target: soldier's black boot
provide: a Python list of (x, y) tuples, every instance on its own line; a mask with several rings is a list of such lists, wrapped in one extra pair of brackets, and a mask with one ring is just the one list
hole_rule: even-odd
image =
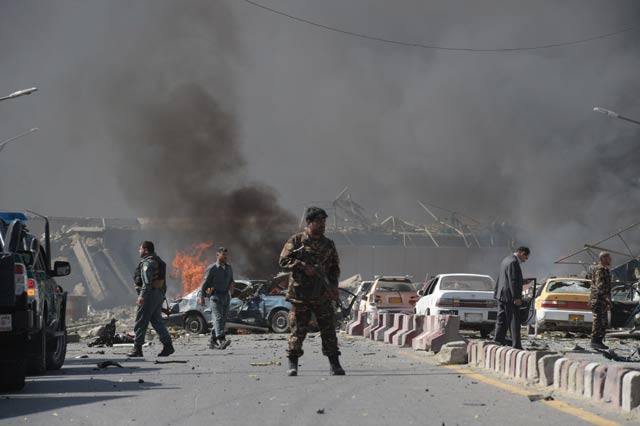
[(162, 351), (156, 356), (161, 357), (166, 357), (174, 353), (176, 351), (175, 350), (171, 342), (170, 342), (167, 344), (163, 345), (163, 348)]
[(290, 357), (288, 358), (289, 362), (289, 368), (287, 372), (288, 377), (289, 376), (297, 376), (298, 370), (298, 358), (296, 357)]
[(593, 349), (600, 350), (607, 350), (610, 348), (604, 344), (601, 337), (593, 337), (591, 341), (591, 346)]
[(344, 370), (341, 366), (339, 360), (339, 354), (329, 355), (330, 369), (330, 375), (345, 375), (345, 371)]
[(218, 340), (219, 349), (225, 350), (227, 347), (232, 343), (224, 337), (223, 337)]
[(134, 347), (132, 351), (127, 354), (127, 357), (143, 357), (142, 346), (140, 345), (134, 344)]

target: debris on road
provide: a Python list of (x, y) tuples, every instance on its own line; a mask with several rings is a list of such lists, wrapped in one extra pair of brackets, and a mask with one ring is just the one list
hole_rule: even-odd
[(98, 368), (103, 369), (104, 369), (110, 366), (114, 366), (119, 368), (123, 368), (123, 366), (119, 364), (120, 363), (114, 361), (108, 360), (109, 361), (105, 361), (98, 363), (97, 364)]
[(543, 400), (546, 401), (553, 401), (554, 399), (552, 395), (551, 394), (547, 395), (537, 394), (531, 394), (533, 395), (528, 395), (530, 402), (534, 402)]
[(274, 365), (277, 366), (281, 366), (282, 364), (281, 362), (276, 360), (276, 361), (255, 362), (250, 363), (251, 366), (270, 366)]
[(323, 414), (325, 413), (325, 409), (323, 408), (317, 410), (317, 414)]
[(154, 364), (166, 364), (177, 363), (184, 364), (188, 363), (188, 360), (170, 360), (164, 361), (156, 360), (155, 359)]
[(85, 354), (86, 355), (81, 355), (74, 358), (78, 359), (82, 359), (89, 358), (89, 356)]

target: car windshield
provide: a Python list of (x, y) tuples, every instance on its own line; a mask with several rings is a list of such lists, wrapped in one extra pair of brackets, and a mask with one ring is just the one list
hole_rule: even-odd
[(582, 294), (586, 294), (590, 293), (590, 289), (591, 283), (587, 281), (567, 280), (559, 280), (557, 281), (551, 281), (548, 285), (547, 292), (552, 293), (561, 293)]
[(416, 291), (415, 286), (411, 283), (404, 282), (400, 281), (378, 281), (376, 287), (376, 291), (387, 292), (412, 292)]
[(443, 277), (440, 283), (440, 290), (478, 291), (494, 291), (494, 284), (491, 278), (487, 277), (463, 276), (446, 276), (448, 277)]

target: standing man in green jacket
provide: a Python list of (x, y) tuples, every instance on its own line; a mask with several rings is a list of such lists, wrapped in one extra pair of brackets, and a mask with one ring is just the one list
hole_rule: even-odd
[(234, 282), (233, 271), (231, 265), (227, 263), (228, 257), (228, 250), (223, 247), (218, 247), (216, 254), (216, 262), (208, 266), (205, 272), (200, 293), (200, 303), (203, 307), (205, 303), (205, 296), (210, 290), (210, 298), (211, 304), (213, 325), (209, 347), (211, 349), (225, 349), (231, 344), (226, 338), (225, 331), (231, 296), (234, 289)]
[(298, 360), (303, 354), (302, 345), (308, 331), (308, 325), (314, 313), (320, 330), (322, 342), (322, 353), (329, 358), (331, 375), (344, 375), (345, 373), (339, 362), (340, 353), (336, 334), (335, 310), (333, 304), (338, 298), (338, 279), (340, 271), (338, 254), (334, 242), (324, 236), (327, 214), (322, 208), (311, 207), (306, 210), (306, 227), (304, 232), (293, 235), (286, 243), (280, 255), (279, 264), (281, 268), (291, 272), (287, 296), (292, 306), (289, 317), (291, 331), (288, 341), (289, 376), (296, 376), (298, 371)]

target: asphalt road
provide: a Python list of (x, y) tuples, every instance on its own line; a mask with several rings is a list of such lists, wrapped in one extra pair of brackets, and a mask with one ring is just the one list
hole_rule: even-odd
[[(13, 394), (0, 394), (0, 425), (198, 425), (209, 424), (232, 425), (464, 425), (532, 425), (637, 424), (638, 419), (626, 418), (611, 411), (601, 411), (580, 401), (563, 397), (564, 402), (530, 401), (526, 394), (543, 392), (536, 388), (527, 389), (513, 382), (482, 374), (473, 374), (463, 366), (454, 369), (435, 365), (432, 358), (424, 354), (342, 335), (340, 338), (346, 377), (328, 376), (328, 361), (320, 354), (320, 337), (315, 335), (305, 343), (306, 355), (301, 359), (300, 376), (286, 377), (284, 351), (286, 344), (285, 335), (230, 335), (233, 343), (226, 351), (208, 350), (204, 337), (183, 337), (176, 341), (176, 354), (162, 360), (183, 361), (187, 363), (154, 364), (159, 347), (145, 348), (146, 359), (126, 360), (127, 348), (87, 348), (84, 343), (70, 344), (66, 363), (62, 370), (29, 379), (24, 391)], [(105, 360), (119, 361), (124, 368), (110, 367), (100, 371), (95, 364)], [(252, 366), (250, 363), (280, 361), (282, 365)]]

